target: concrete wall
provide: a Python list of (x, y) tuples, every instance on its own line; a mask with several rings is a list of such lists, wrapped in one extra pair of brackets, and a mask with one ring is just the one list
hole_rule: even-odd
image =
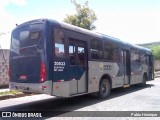
[(160, 60), (156, 60), (154, 64), (154, 67), (155, 71), (160, 71)]
[[(0, 87), (8, 85), (9, 83), (8, 69), (9, 61), (9, 50), (7, 49), (2, 49), (4, 50), (0, 49)], [(4, 52), (4, 56), (3, 58), (3, 54)], [(5, 57), (5, 61), (4, 59)]]

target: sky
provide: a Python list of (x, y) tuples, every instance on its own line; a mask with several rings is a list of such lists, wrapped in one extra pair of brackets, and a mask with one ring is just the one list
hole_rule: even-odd
[[(94, 10), (95, 14), (96, 14), (98, 19), (94, 24), (96, 26), (96, 30), (93, 31), (101, 33), (120, 39), (129, 43), (136, 44), (155, 42), (160, 41), (160, 0), (89, 0), (89, 7)], [(70, 15), (76, 13), (74, 5), (71, 2), (71, 0), (0, 0), (0, 43), (1, 47), (5, 49), (9, 49), (10, 45), (11, 32), (16, 26), (16, 24), (20, 24), (27, 21), (35, 19), (44, 18), (55, 19), (53, 20), (62, 21), (67, 16), (65, 15)], [(83, 4), (86, 0), (77, 0), (77, 2)]]

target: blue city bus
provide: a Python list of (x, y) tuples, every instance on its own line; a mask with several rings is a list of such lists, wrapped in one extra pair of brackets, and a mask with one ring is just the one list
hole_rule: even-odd
[(110, 93), (112, 88), (124, 87), (128, 87), (135, 84), (145, 85), (147, 81), (154, 80), (154, 70), (153, 66), (154, 62), (152, 54), (150, 50), (146, 48), (135, 45), (133, 45), (112, 37), (80, 28), (75, 26), (53, 20), (47, 19), (39, 19), (30, 21), (29, 21), (17, 26), (12, 32), (11, 38), (10, 57), (9, 63), (10, 85), (10, 90), (16, 90), (24, 92), (33, 93), (38, 93), (49, 94), (55, 96), (65, 97), (69, 97), (92, 93), (96, 93), (101, 98), (106, 98)]

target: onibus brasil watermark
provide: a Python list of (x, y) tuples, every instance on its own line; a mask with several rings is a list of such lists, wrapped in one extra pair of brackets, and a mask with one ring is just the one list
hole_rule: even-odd
[(31, 117), (29, 118), (33, 117), (32, 118), (38, 117), (42, 117), (41, 113), (36, 112), (38, 113), (33, 112), (35, 113), (29, 112), (2, 112), (2, 117), (12, 117), (16, 118), (23, 117), (23, 118), (26, 117)]

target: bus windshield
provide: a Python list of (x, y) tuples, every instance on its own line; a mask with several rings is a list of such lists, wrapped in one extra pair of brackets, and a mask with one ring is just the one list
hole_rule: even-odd
[(12, 32), (11, 45), (11, 51), (15, 53), (19, 54), (19, 50), (22, 48), (27, 48), (25, 47), (33, 46), (38, 44), (42, 35), (43, 28), (43, 24), (33, 24), (29, 25), (25, 25), (21, 27), (16, 29)]

